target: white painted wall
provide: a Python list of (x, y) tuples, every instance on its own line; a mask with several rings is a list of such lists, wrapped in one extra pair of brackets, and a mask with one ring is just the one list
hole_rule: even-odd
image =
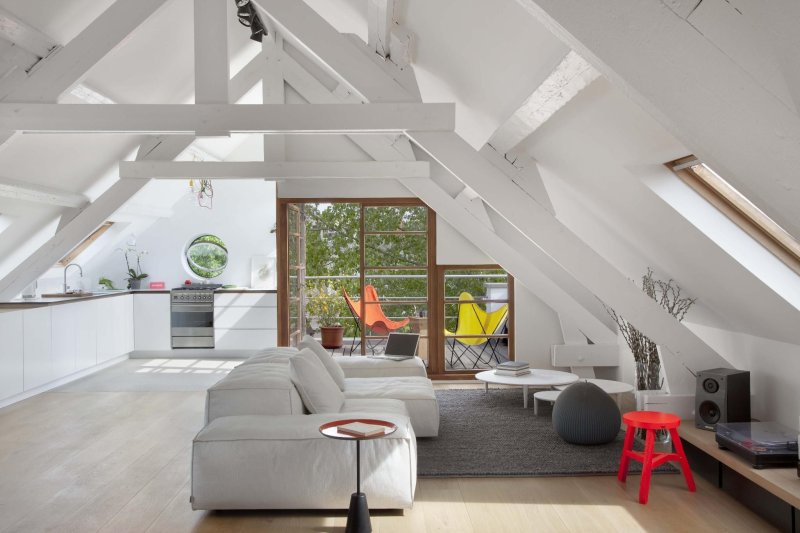
[(752, 417), (764, 421), (776, 421), (796, 429), (800, 407), (800, 345), (781, 342), (733, 331), (724, 330), (702, 325), (689, 323), (689, 327), (716, 349), (724, 350), (729, 354), (732, 367), (751, 371)]
[[(167, 288), (182, 284), (184, 280), (190, 278), (181, 261), (181, 254), (187, 242), (201, 233), (211, 233), (217, 235), (226, 243), (229, 254), (229, 263), (224, 273), (212, 281), (217, 283), (250, 286), (251, 258), (255, 255), (275, 255), (275, 240), (270, 231), (275, 223), (275, 183), (256, 180), (215, 180), (214, 185), (214, 201), (212, 210), (199, 207), (189, 193), (173, 207), (174, 213), (170, 218), (160, 219), (141, 234), (136, 236), (137, 248), (149, 251), (142, 268), (150, 275), (147, 281), (165, 281)], [(124, 287), (124, 260), (120, 252), (113, 252), (87, 265), (85, 273), (94, 287), (100, 276), (106, 276), (115, 281), (116, 286)]]

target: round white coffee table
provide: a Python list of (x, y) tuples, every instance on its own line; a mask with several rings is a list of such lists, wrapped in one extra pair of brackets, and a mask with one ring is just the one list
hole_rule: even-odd
[(521, 376), (508, 376), (495, 374), (493, 370), (489, 370), (481, 372), (475, 375), (476, 379), (484, 382), (486, 392), (490, 383), (495, 384), (514, 386), (520, 386), (523, 390), (523, 406), (527, 409), (528, 399), (528, 391), (529, 387), (540, 388), (549, 388), (561, 385), (568, 385), (576, 382), (580, 377), (575, 374), (566, 372), (544, 369), (531, 369), (531, 373)]
[[(635, 388), (628, 383), (610, 380), (590, 378), (582, 378), (580, 380), (595, 384), (608, 394), (614, 396), (618, 405), (620, 404), (621, 394), (632, 392)], [(567, 386), (561, 385), (555, 387), (556, 390), (541, 391), (534, 394), (534, 413), (538, 415), (538, 408), (537, 401), (546, 401), (551, 403), (555, 402), (559, 395)]]

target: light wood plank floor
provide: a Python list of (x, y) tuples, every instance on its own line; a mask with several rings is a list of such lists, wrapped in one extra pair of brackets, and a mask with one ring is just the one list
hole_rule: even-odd
[[(346, 512), (193, 512), (189, 505), (189, 464), (191, 439), (202, 425), (204, 392), (60, 392), (45, 393), (0, 411), (0, 531), (30, 532), (49, 531), (159, 532), (344, 531)], [(396, 532), (647, 531), (737, 531), (748, 532), (772, 530), (766, 523), (706, 482), (698, 479), (698, 493), (687, 493), (680, 476), (662, 475), (654, 479), (648, 506), (637, 504), (638, 476), (631, 476), (626, 487), (611, 477), (507, 479), (420, 479), (413, 511), (372, 513), (375, 532)]]

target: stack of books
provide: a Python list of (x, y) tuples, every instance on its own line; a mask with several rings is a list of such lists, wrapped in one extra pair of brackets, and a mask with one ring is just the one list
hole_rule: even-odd
[(368, 437), (385, 434), (386, 427), (381, 425), (363, 423), (361, 422), (353, 422), (351, 423), (337, 426), (337, 432), (356, 437)]
[(494, 374), (506, 376), (520, 376), (532, 373), (528, 364), (530, 363), (520, 361), (507, 361), (497, 365), (494, 371)]

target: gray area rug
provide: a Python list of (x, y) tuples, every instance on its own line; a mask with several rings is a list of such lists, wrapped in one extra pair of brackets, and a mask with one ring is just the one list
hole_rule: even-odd
[[(517, 477), (595, 475), (617, 475), (625, 432), (621, 431), (615, 441), (606, 445), (583, 446), (566, 443), (553, 431), (549, 408), (541, 404), (538, 418), (534, 415), (531, 395), (528, 409), (523, 409), (521, 389), (490, 389), (488, 393), (481, 389), (463, 390), (436, 390), (441, 416), (439, 437), (418, 439), (418, 476), (423, 477)], [(641, 464), (631, 460), (629, 473), (641, 472)], [(656, 470), (662, 472), (678, 472), (672, 465), (665, 465)]]

